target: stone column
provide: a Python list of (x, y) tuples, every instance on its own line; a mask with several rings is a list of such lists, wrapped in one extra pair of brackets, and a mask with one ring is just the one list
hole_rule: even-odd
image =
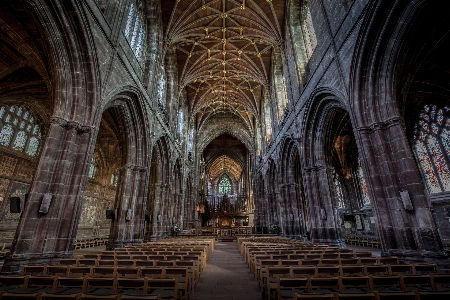
[(335, 219), (335, 215), (331, 199), (330, 187), (328, 181), (328, 175), (325, 165), (318, 165), (305, 168), (305, 195), (307, 200), (309, 219), (309, 224), (312, 242), (321, 243), (326, 243), (332, 245), (344, 246), (344, 243), (341, 234), (340, 228), (338, 227)]
[[(58, 117), (52, 117), (48, 135), (37, 168), (35, 178), (31, 186), (28, 200), (20, 219), (13, 242), (10, 255), (6, 260), (2, 268), (2, 273), (20, 273), (23, 266), (29, 264), (55, 264), (60, 258), (72, 256), (74, 241), (81, 211), (81, 207), (87, 180), (90, 153), (95, 142), (93, 127), (85, 126), (75, 122), (67, 121)], [(48, 213), (39, 213), (42, 198), (45, 193), (52, 193), (52, 198)]]
[[(371, 193), (371, 198), (383, 255), (396, 255), (407, 260), (420, 261), (434, 260), (446, 257), (442, 247), (426, 194), (424, 185), (407, 139), (402, 118), (394, 118), (386, 121), (358, 128), (360, 142), (362, 163), (365, 167), (364, 172), (366, 176)], [(408, 190), (413, 208), (412, 210), (406, 210), (400, 196), (401, 190)]]

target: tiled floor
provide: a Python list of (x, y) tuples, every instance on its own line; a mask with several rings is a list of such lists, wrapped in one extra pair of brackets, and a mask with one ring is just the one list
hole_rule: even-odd
[(215, 249), (212, 253), (204, 271), (201, 276), (193, 294), (191, 298), (193, 300), (261, 300), (261, 293), (257, 283), (249, 269), (237, 247), (236, 242), (216, 242)]

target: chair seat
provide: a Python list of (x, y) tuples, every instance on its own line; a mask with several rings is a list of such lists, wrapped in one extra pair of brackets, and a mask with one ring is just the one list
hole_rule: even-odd
[(293, 289), (291, 290), (281, 290), (280, 293), (281, 298), (284, 299), (288, 298), (291, 299), (293, 298), (295, 293), (300, 294), (307, 294), (307, 290), (297, 289)]
[(148, 294), (155, 295), (160, 295), (161, 297), (161, 299), (174, 299), (174, 291), (172, 290), (162, 290), (157, 289)]

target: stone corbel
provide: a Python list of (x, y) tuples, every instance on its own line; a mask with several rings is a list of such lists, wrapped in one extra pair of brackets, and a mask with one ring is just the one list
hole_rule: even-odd
[(50, 123), (58, 125), (65, 129), (75, 129), (78, 133), (82, 134), (85, 133), (92, 134), (95, 128), (94, 126), (86, 126), (74, 121), (68, 121), (60, 117), (55, 116), (51, 116), (53, 117), (50, 117)]

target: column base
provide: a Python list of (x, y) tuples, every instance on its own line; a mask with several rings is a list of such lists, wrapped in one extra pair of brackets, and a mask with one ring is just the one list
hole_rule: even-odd
[(30, 264), (37, 265), (41, 265), (46, 264), (55, 265), (59, 263), (59, 258), (69, 258), (73, 257), (73, 252), (66, 252), (64, 253), (50, 253), (26, 255), (20, 255), (16, 256), (14, 255), (6, 258), (1, 271), (0, 274), (7, 275), (20, 275), (22, 272), (24, 266)]
[(405, 263), (435, 263), (445, 268), (446, 269), (450, 269), (450, 260), (448, 255), (444, 252), (422, 251), (412, 250), (390, 249), (390, 250), (381, 252), (381, 256), (385, 257), (390, 256), (397, 256), (400, 262)]

